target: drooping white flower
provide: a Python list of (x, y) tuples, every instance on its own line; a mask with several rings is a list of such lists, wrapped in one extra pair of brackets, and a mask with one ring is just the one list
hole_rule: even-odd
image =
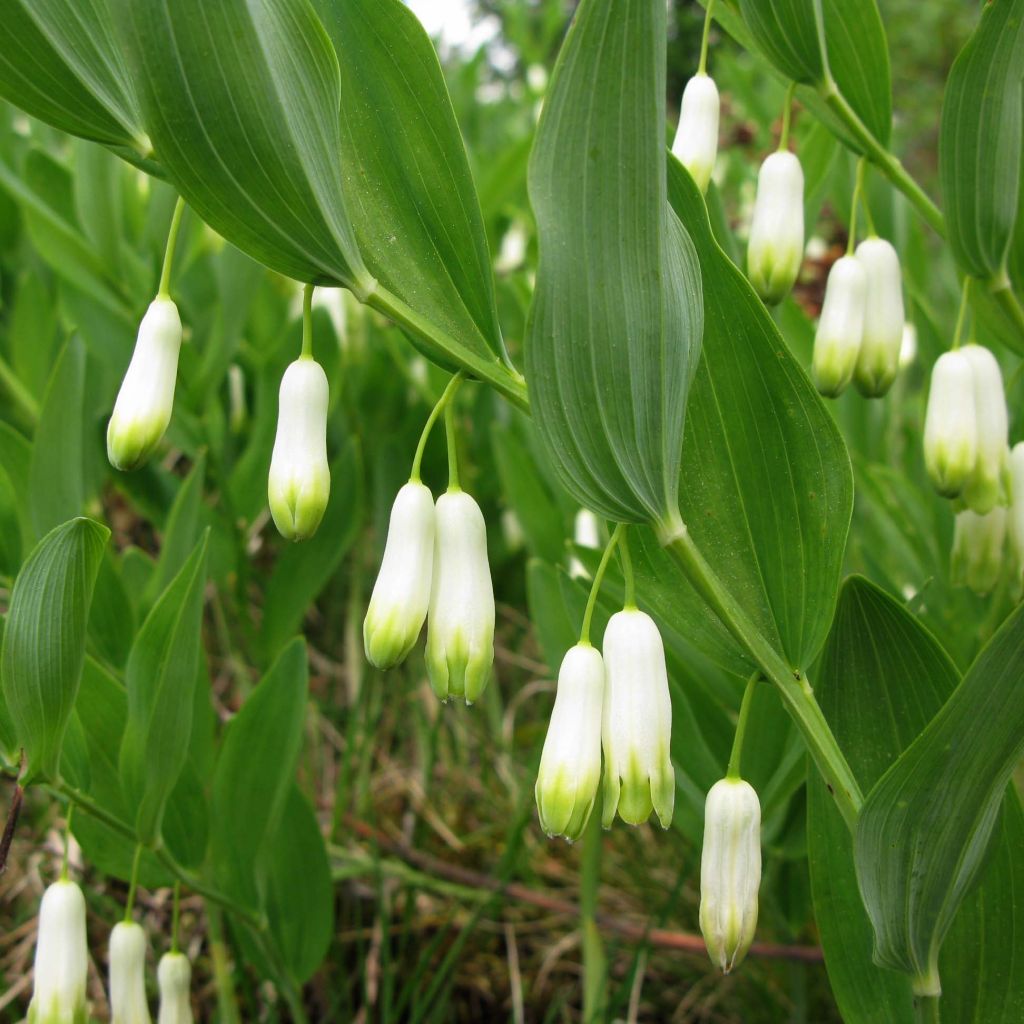
[(86, 994), (88, 959), (86, 928), (86, 905), (81, 889), (72, 881), (62, 880), (49, 886), (43, 896), (39, 910), (38, 935), (35, 955), (33, 993), (27, 1016), (28, 1024), (86, 1024), (88, 1013)]
[[(597, 549), (601, 548), (600, 531), (600, 523), (597, 516), (588, 509), (580, 508), (574, 519), (574, 542), (577, 546)], [(572, 555), (569, 562), (569, 574), (573, 579), (582, 578), (589, 578), (589, 574), (585, 566), (576, 556)]]
[(672, 148), (672, 152), (689, 172), (702, 192), (706, 192), (714, 167), (717, 154), (720, 104), (718, 91), (714, 80), (705, 73), (700, 72), (688, 81), (683, 93), (680, 117)]
[(855, 256), (843, 256), (833, 264), (828, 277), (822, 310), (815, 337), (812, 366), (812, 373), (818, 392), (829, 397), (837, 397), (850, 382), (858, 359), (863, 333), (867, 279), (862, 263)]
[(754, 937), (758, 914), (758, 894), (761, 873), (760, 804), (755, 790), (745, 781), (726, 778), (716, 783), (706, 797), (704, 837), (701, 864), (701, 898), (699, 915), (700, 925), (710, 957), (727, 974), (743, 960)]
[(161, 440), (170, 421), (173, 405), (178, 360), (182, 338), (182, 326), (177, 307), (170, 298), (158, 296), (150, 305), (140, 324), (133, 354), (117, 397), (107, 430), (107, 449), (109, 462), (120, 471), (134, 469), (146, 461)]
[(430, 599), (435, 537), (435, 510), (433, 497), (428, 487), (417, 481), (410, 481), (401, 488), (393, 504), (384, 554), (364, 622), (364, 645), (367, 659), (379, 669), (388, 669), (402, 662), (416, 643), (426, 618)]
[(1020, 442), (1013, 447), (1008, 459), (1008, 469), (1010, 497), (1011, 501), (1009, 512), (1009, 530), (1015, 558), (1016, 586), (1018, 593), (1024, 581), (1024, 442)]
[(543, 749), (535, 790), (535, 795), (542, 829), (550, 836), (561, 835), (571, 841), (577, 840), (583, 833), (593, 807), (601, 777), (601, 742), (605, 673), (604, 662), (600, 653), (588, 643), (579, 643), (567, 652), (560, 667), (555, 700)]
[(301, 357), (288, 366), (280, 384), (278, 424), (268, 481), (268, 494), (271, 513), (280, 534), (288, 540), (303, 540), (314, 534), (326, 510), (330, 491), (330, 476), (326, 447), (326, 429), (329, 394), (328, 381), (322, 368), (313, 358)]
[(603, 824), (609, 828), (616, 813), (628, 824), (642, 824), (655, 810), (663, 828), (670, 825), (674, 806), (675, 780), (670, 754), (672, 711), (663, 643), (658, 628), (650, 616), (634, 608), (628, 608), (611, 616), (605, 631), (603, 649), (606, 668), (606, 681), (602, 723), (602, 740), (605, 760), (604, 781)]
[(468, 705), (478, 699), (489, 678), (493, 661), (493, 642), (495, 615), (493, 588), (487, 555), (486, 528), (481, 509), (472, 497), (458, 489), (450, 489), (437, 500), (432, 584), (428, 615), (426, 662), (432, 687), (439, 698), (464, 697)]
[(754, 288), (765, 303), (772, 305), (779, 303), (788, 294), (796, 280), (802, 263), (804, 245), (803, 174), (799, 159), (790, 152), (780, 151), (767, 156), (760, 169), (747, 255), (748, 276)]
[(1004, 566), (1004, 555), (1008, 516), (1005, 507), (998, 506), (987, 514), (980, 515), (968, 509), (956, 514), (954, 540), (951, 560), (953, 581), (958, 584), (966, 585), (981, 597), (989, 593), (998, 585)]
[(899, 363), (900, 370), (906, 369), (916, 360), (918, 349), (918, 338), (916, 326), (912, 321), (905, 321), (901, 341)]
[(194, 1024), (190, 996), (191, 966), (187, 956), (179, 952), (168, 952), (160, 960), (157, 974), (160, 1000), (157, 1024)]
[(972, 368), (975, 412), (977, 427), (977, 451), (973, 470), (964, 487), (962, 497), (969, 507), (980, 515), (991, 511), (1002, 498), (1008, 446), (1008, 412), (1000, 367), (994, 356), (988, 349), (976, 344), (969, 344), (961, 350)]
[(924, 428), (924, 447), (926, 467), (933, 484), (941, 496), (958, 497), (974, 469), (977, 455), (977, 424), (973, 370), (970, 361), (960, 349), (942, 354), (933, 367)]
[(146, 938), (142, 927), (134, 922), (121, 921), (111, 931), (109, 951), (109, 990), (111, 1013), (111, 1024), (150, 1024), (151, 1020), (146, 996), (145, 983)]
[(861, 262), (866, 274), (866, 303), (862, 341), (854, 378), (858, 390), (867, 397), (881, 397), (889, 390), (898, 373), (904, 323), (904, 309), (900, 263), (895, 248), (885, 239), (874, 237), (863, 240), (856, 248), (856, 258)]

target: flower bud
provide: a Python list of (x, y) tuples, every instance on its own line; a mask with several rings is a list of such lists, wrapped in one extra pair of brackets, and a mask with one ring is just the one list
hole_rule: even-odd
[(973, 470), (963, 490), (963, 499), (972, 510), (980, 514), (989, 513), (1002, 498), (1008, 446), (1008, 412), (1000, 367), (993, 354), (981, 345), (969, 344), (962, 349), (963, 356), (969, 360), (973, 376), (974, 403), (977, 428), (977, 451)]
[(401, 663), (416, 643), (426, 618), (430, 599), (435, 537), (435, 511), (433, 498), (429, 488), (417, 481), (410, 481), (399, 490), (392, 509), (384, 555), (365, 618), (363, 633), (366, 658), (379, 669), (388, 669)]
[(131, 470), (145, 462), (162, 439), (171, 418), (179, 352), (182, 339), (182, 327), (177, 307), (168, 297), (157, 297), (150, 305), (140, 325), (133, 354), (116, 400), (107, 431), (107, 449), (109, 462), (119, 470)]
[(758, 915), (758, 893), (761, 873), (760, 804), (755, 790), (745, 781), (727, 778), (719, 781), (711, 788), (706, 799), (704, 836), (701, 863), (701, 898), (699, 914), (700, 926), (712, 961), (718, 964), (724, 973), (728, 973), (743, 960), (753, 939)]
[(905, 321), (901, 338), (899, 360), (899, 369), (903, 370), (910, 366), (916, 359), (918, 350), (918, 338), (916, 326), (910, 321)]
[(856, 257), (863, 267), (866, 275), (866, 302), (862, 342), (855, 372), (855, 382), (858, 389), (865, 397), (881, 397), (889, 390), (898, 372), (903, 337), (904, 313), (901, 272), (898, 256), (893, 246), (884, 239), (873, 237), (863, 241), (857, 246)]
[(158, 1019), (158, 1024), (194, 1024), (190, 997), (191, 967), (188, 959), (183, 953), (169, 952), (162, 957), (158, 966), (158, 983), (160, 997)]
[(150, 1024), (150, 1017), (145, 987), (146, 936), (142, 927), (134, 922), (121, 921), (113, 929), (110, 937), (109, 988), (111, 1015), (111, 1024)]
[(1016, 582), (1018, 593), (1024, 581), (1024, 442), (1019, 442), (1011, 451), (1008, 460), (1008, 471), (1011, 502), (1009, 513), (1009, 531), (1016, 564), (1017, 578)]
[(72, 881), (62, 880), (49, 886), (43, 896), (39, 910), (38, 933), (34, 965), (34, 988), (27, 1016), (28, 1024), (86, 1024), (88, 1013), (86, 994), (88, 955), (86, 931), (86, 905), (81, 889)]
[(974, 470), (977, 453), (977, 424), (973, 373), (970, 361), (962, 351), (956, 350), (942, 354), (933, 367), (924, 428), (924, 452), (927, 471), (938, 493), (949, 498), (958, 496)]
[(1007, 509), (997, 505), (990, 513), (981, 516), (969, 509), (956, 514), (952, 560), (952, 574), (954, 583), (967, 586), (981, 597), (990, 593), (999, 582), (1004, 564), (1004, 550), (1007, 527)]
[(277, 528), (284, 538), (296, 541), (306, 539), (315, 533), (325, 512), (330, 492), (330, 477), (326, 448), (326, 428), (329, 394), (327, 378), (319, 364), (311, 358), (301, 357), (288, 366), (282, 378), (279, 395), (279, 417), (269, 476), (268, 491), (270, 510)]
[(767, 157), (760, 168), (747, 257), (748, 277), (759, 296), (769, 305), (777, 304), (788, 294), (796, 280), (802, 262), (804, 243), (803, 174), (799, 159), (791, 152), (779, 151)]
[(462, 696), (469, 705), (480, 696), (488, 680), (492, 666), (495, 611), (493, 589), (487, 555), (486, 528), (482, 512), (474, 499), (460, 490), (450, 489), (437, 500), (432, 583), (428, 615), (426, 658), (431, 685), (439, 699)]
[(718, 90), (712, 78), (701, 72), (688, 81), (683, 93), (680, 117), (672, 148), (672, 152), (689, 172), (702, 192), (706, 192), (714, 168), (717, 152), (720, 104)]
[(642, 824), (654, 809), (664, 829), (670, 826), (674, 806), (675, 778), (670, 753), (672, 711), (663, 643), (658, 628), (651, 617), (635, 608), (629, 608), (611, 616), (604, 637), (606, 683), (603, 710), (602, 735), (605, 762), (603, 824), (609, 828), (617, 811), (623, 820), (634, 825)]
[(812, 374), (818, 391), (828, 397), (837, 397), (850, 382), (857, 362), (861, 344), (865, 314), (866, 274), (860, 261), (854, 256), (843, 256), (833, 264), (828, 277), (821, 315), (815, 337), (812, 367)]
[(601, 738), (605, 675), (604, 663), (601, 654), (588, 643), (579, 643), (567, 652), (560, 667), (556, 695), (542, 754), (535, 791), (541, 826), (549, 836), (561, 835), (574, 842), (582, 835), (592, 810), (601, 776)]

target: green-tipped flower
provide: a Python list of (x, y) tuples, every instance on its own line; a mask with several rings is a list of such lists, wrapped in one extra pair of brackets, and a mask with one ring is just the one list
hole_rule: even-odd
[(771, 306), (779, 303), (792, 290), (802, 263), (804, 247), (803, 174), (799, 159), (791, 152), (775, 152), (766, 158), (760, 168), (753, 216), (749, 239), (747, 262), (749, 280), (763, 301)]
[(961, 512), (956, 516), (952, 557), (952, 575), (955, 583), (967, 586), (981, 597), (990, 593), (999, 582), (1004, 566), (1004, 554), (1008, 517), (1006, 508), (999, 506), (982, 516), (968, 509)]
[(980, 514), (987, 514), (1003, 499), (1008, 447), (1008, 412), (1000, 367), (993, 354), (981, 345), (969, 344), (960, 351), (970, 364), (973, 376), (974, 403), (977, 428), (977, 451), (973, 470), (963, 490), (963, 498), (969, 508)]
[(187, 956), (178, 952), (168, 952), (161, 958), (157, 971), (160, 1001), (157, 1024), (194, 1024), (190, 998), (191, 966)]
[(86, 905), (81, 889), (73, 882), (61, 880), (48, 887), (42, 899), (39, 912), (38, 933), (35, 957), (33, 994), (27, 1014), (28, 1024), (86, 1024), (88, 1017), (86, 994), (88, 959), (86, 928)]
[(823, 305), (814, 343), (812, 374), (818, 392), (828, 397), (837, 397), (849, 384), (858, 360), (863, 332), (867, 279), (862, 264), (855, 256), (843, 256), (833, 264), (828, 277)]
[(609, 828), (616, 813), (629, 824), (641, 825), (654, 809), (664, 829), (670, 826), (674, 806), (675, 780), (670, 754), (672, 711), (663, 643), (656, 624), (648, 615), (633, 607), (614, 614), (606, 627), (603, 647), (606, 669), (606, 682), (603, 708), (602, 737), (605, 763), (604, 776), (603, 825)]
[(119, 391), (107, 431), (107, 449), (109, 462), (118, 470), (131, 470), (145, 462), (162, 439), (171, 418), (179, 353), (182, 339), (182, 327), (176, 304), (167, 297), (158, 297), (150, 305), (140, 325), (133, 355)]
[(486, 528), (482, 512), (474, 499), (460, 490), (450, 489), (437, 500), (432, 583), (428, 615), (426, 662), (432, 688), (441, 700), (462, 696), (469, 705), (480, 696), (489, 678), (493, 661), (493, 643), (495, 612), (493, 589), (487, 555)]
[(887, 392), (898, 374), (904, 323), (904, 309), (900, 263), (895, 248), (884, 239), (873, 237), (862, 241), (856, 248), (856, 258), (864, 268), (866, 276), (866, 301), (862, 340), (854, 377), (857, 389), (866, 397), (880, 397)]
[(379, 669), (388, 669), (402, 662), (416, 643), (426, 618), (430, 599), (435, 537), (435, 507), (430, 489), (418, 481), (410, 481), (400, 489), (392, 508), (384, 555), (364, 622), (364, 645), (367, 659)]
[(579, 643), (567, 652), (560, 667), (556, 695), (542, 754), (535, 791), (541, 826), (549, 836), (560, 835), (574, 842), (582, 835), (592, 810), (601, 776), (601, 745), (602, 715), (605, 684), (605, 669), (601, 654), (588, 643)]
[(720, 105), (719, 94), (713, 79), (704, 72), (700, 72), (688, 81), (683, 93), (680, 117), (672, 148), (672, 152), (689, 172), (702, 192), (706, 192), (714, 169), (717, 153)]
[(977, 422), (973, 373), (970, 361), (960, 349), (940, 355), (933, 368), (924, 429), (924, 446), (926, 469), (938, 493), (951, 498), (959, 495), (973, 472), (977, 456)]
[(146, 936), (141, 926), (132, 922), (121, 921), (113, 929), (110, 936), (109, 987), (111, 1014), (111, 1024), (150, 1024), (151, 1020), (146, 995), (145, 982)]
[(268, 494), (271, 513), (280, 534), (288, 540), (298, 541), (309, 538), (316, 532), (326, 509), (330, 492), (330, 476), (326, 447), (326, 428), (329, 393), (327, 378), (319, 364), (313, 358), (301, 357), (286, 368), (280, 385), (278, 424), (268, 481)]
[(710, 957), (727, 974), (743, 960), (754, 937), (758, 914), (758, 894), (761, 873), (760, 804), (755, 790), (745, 781), (727, 778), (716, 783), (706, 797), (704, 834), (701, 864), (701, 898), (699, 915), (700, 925)]
[(1024, 441), (1014, 445), (1008, 459), (1009, 490), (1011, 502), (1009, 512), (1009, 530), (1015, 562), (1015, 588), (1018, 598), (1024, 582)]

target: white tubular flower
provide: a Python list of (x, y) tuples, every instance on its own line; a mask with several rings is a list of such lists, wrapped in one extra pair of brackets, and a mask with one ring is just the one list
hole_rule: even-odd
[(916, 359), (918, 350), (918, 338), (916, 326), (910, 320), (904, 323), (901, 339), (899, 361), (899, 368), (903, 370), (910, 366)]
[(543, 749), (535, 790), (535, 795), (542, 829), (551, 837), (561, 835), (574, 842), (582, 835), (592, 810), (601, 776), (601, 740), (605, 674), (604, 662), (600, 653), (588, 643), (579, 643), (567, 652), (560, 667), (555, 701)]
[(876, 237), (864, 240), (857, 246), (856, 257), (864, 267), (867, 282), (865, 315), (862, 342), (855, 373), (855, 382), (859, 391), (866, 397), (881, 397), (889, 390), (898, 372), (904, 325), (904, 309), (900, 263), (895, 249), (888, 241)]
[(938, 493), (951, 498), (959, 495), (973, 471), (977, 455), (977, 424), (973, 370), (969, 358), (959, 349), (940, 355), (933, 368), (924, 429), (924, 446), (926, 469)]
[[(600, 524), (596, 515), (588, 509), (580, 508), (574, 519), (574, 543), (581, 547), (596, 549), (601, 548), (600, 529)], [(586, 568), (576, 556), (572, 555), (569, 562), (569, 573), (571, 578), (589, 578), (589, 574)]]
[(383, 559), (364, 622), (364, 645), (367, 659), (379, 669), (388, 669), (402, 663), (416, 643), (426, 618), (430, 599), (435, 537), (435, 515), (434, 500), (429, 488), (417, 481), (410, 481), (400, 489), (393, 505)]
[(158, 1024), (194, 1024), (190, 998), (191, 966), (187, 956), (181, 953), (169, 952), (161, 958), (157, 971), (160, 1000), (159, 1005)]
[(857, 363), (863, 333), (867, 279), (861, 262), (855, 256), (843, 256), (834, 263), (829, 273), (821, 315), (815, 337), (812, 367), (812, 375), (818, 391), (828, 397), (837, 397), (850, 382)]
[(142, 927), (134, 922), (121, 921), (113, 929), (110, 937), (109, 988), (111, 1015), (111, 1024), (150, 1024), (151, 1020), (145, 991), (146, 936)]
[(704, 835), (701, 865), (701, 898), (699, 914), (700, 925), (711, 959), (727, 974), (743, 960), (754, 937), (758, 914), (758, 893), (761, 875), (760, 804), (755, 790), (745, 781), (727, 778), (715, 783), (706, 798)]
[(1010, 452), (1008, 463), (1011, 503), (1009, 513), (1009, 529), (1016, 565), (1016, 585), (1018, 593), (1024, 581), (1024, 442), (1019, 442)]
[(179, 353), (182, 339), (182, 325), (175, 302), (166, 297), (157, 297), (150, 305), (140, 325), (133, 354), (116, 400), (107, 431), (107, 449), (109, 462), (119, 470), (131, 470), (145, 462), (162, 439), (171, 418)]
[(803, 174), (799, 159), (791, 152), (779, 151), (767, 157), (760, 168), (753, 216), (749, 239), (747, 262), (748, 276), (754, 288), (765, 303), (772, 305), (779, 303), (788, 294), (796, 280), (802, 263), (804, 245)]
[(450, 489), (437, 500), (432, 585), (429, 605), (426, 662), (432, 687), (439, 698), (464, 697), (468, 705), (478, 699), (488, 680), (492, 666), (495, 611), (492, 583), (487, 555), (486, 528), (482, 512), (474, 499), (460, 490)]
[(28, 1024), (86, 1024), (88, 1017), (86, 994), (88, 959), (86, 928), (86, 905), (81, 889), (72, 881), (62, 880), (49, 886), (43, 896), (39, 910), (38, 933), (34, 965), (34, 988), (27, 1016)]
[(1002, 498), (1008, 446), (1008, 412), (1000, 367), (994, 356), (987, 348), (970, 343), (961, 350), (972, 368), (975, 412), (977, 427), (977, 452), (973, 470), (963, 490), (963, 498), (970, 509), (982, 515), (990, 512)]
[(602, 726), (602, 738), (605, 762), (603, 817), (604, 828), (610, 827), (617, 810), (622, 820), (635, 825), (642, 824), (654, 809), (664, 829), (670, 826), (674, 806), (675, 780), (670, 754), (672, 712), (663, 644), (658, 628), (651, 617), (633, 607), (614, 614), (606, 627), (604, 638), (606, 681)]
[(282, 378), (279, 395), (279, 417), (268, 482), (269, 505), (275, 524), (283, 537), (295, 541), (306, 539), (315, 533), (325, 512), (330, 492), (330, 477), (326, 447), (326, 428), (329, 394), (327, 378), (321, 366), (313, 358), (301, 357), (288, 366)]
[(706, 192), (714, 167), (717, 153), (720, 105), (718, 90), (712, 78), (705, 73), (699, 73), (688, 81), (683, 93), (679, 123), (671, 151), (689, 172), (702, 192)]
[(954, 583), (965, 585), (981, 597), (990, 593), (999, 582), (1004, 565), (1004, 550), (1007, 528), (1007, 509), (998, 506), (986, 515), (980, 515), (968, 509), (956, 515), (952, 559), (952, 574)]

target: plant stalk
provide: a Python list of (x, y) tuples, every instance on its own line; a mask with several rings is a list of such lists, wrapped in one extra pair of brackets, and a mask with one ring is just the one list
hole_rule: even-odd
[(596, 805), (593, 809), (583, 837), (580, 889), (580, 923), (584, 973), (583, 996), (583, 1019), (586, 1024), (602, 1020), (606, 1005), (606, 989), (607, 967), (603, 944), (597, 924), (598, 896), (601, 869), (602, 847), (601, 808)]

